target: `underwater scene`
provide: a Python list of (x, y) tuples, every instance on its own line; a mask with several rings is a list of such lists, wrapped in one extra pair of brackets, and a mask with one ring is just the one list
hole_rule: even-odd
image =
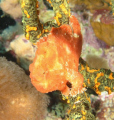
[(114, 0), (0, 0), (0, 120), (114, 120)]

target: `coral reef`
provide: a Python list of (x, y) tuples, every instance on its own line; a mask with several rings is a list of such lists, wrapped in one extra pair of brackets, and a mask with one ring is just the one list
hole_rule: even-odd
[(107, 9), (97, 9), (99, 10), (95, 10), (93, 14), (92, 21), (97, 22), (105, 23), (106, 24), (113, 24), (114, 23), (113, 14), (110, 13), (111, 11)]
[(0, 120), (28, 120), (26, 119), (35, 120), (42, 120), (46, 117), (47, 111), (47, 106), (49, 102), (49, 98), (48, 96), (37, 91), (36, 90), (31, 84), (30, 81), (30, 79), (19, 66), (12, 62), (8, 61), (3, 57), (0, 57)]
[(112, 8), (112, 12), (114, 16), (114, 0), (111, 0), (110, 4)]
[(36, 47), (33, 45), (32, 44), (30, 41), (26, 40), (26, 39), (22, 33), (21, 35), (17, 35), (14, 40), (13, 39), (11, 43), (10, 41), (10, 49), (12, 52), (13, 50), (12, 55), (17, 58), (17, 61), (20, 66), (26, 70), (27, 70), (30, 68), (28, 67), (33, 60), (35, 55)]
[(114, 47), (113, 46), (109, 48), (110, 49), (105, 50), (104, 57), (106, 59), (108, 59), (108, 63), (110, 68), (113, 73), (114, 71)]
[(1, 45), (0, 49), (0, 53), (5, 53), (5, 52), (10, 50), (10, 49), (9, 45), (12, 40), (13, 39), (14, 39), (17, 34), (18, 34), (18, 35), (23, 33), (22, 29), (22, 25), (21, 25), (12, 18), (10, 17), (12, 16), (6, 15), (0, 8), (0, 47)]
[(23, 34), (17, 36), (16, 37), (11, 43), (10, 41), (10, 46), (15, 53), (18, 57), (22, 57), (27, 59), (31, 61), (34, 59), (35, 53), (35, 48), (30, 41), (26, 40), (26, 39)]
[(37, 0), (33, 1), (25, 0), (20, 0), (22, 12), (23, 14), (23, 28), (26, 38), (27, 39), (31, 41), (32, 43), (36, 43), (37, 40), (41, 37), (48, 33), (49, 33), (49, 32), (52, 27), (56, 27), (61, 25), (63, 24), (67, 24), (69, 21), (70, 11), (67, 0), (61, 1), (57, 1), (57, 4), (56, 1), (52, 0), (48, 0), (48, 1), (51, 5), (52, 7), (53, 5), (54, 15), (55, 13), (54, 19), (56, 20), (53, 20), (44, 24), (44, 25), (41, 23), (38, 16), (39, 12), (38, 8), (39, 8), (38, 2)]
[[(110, 93), (114, 91), (114, 81), (113, 83), (114, 77), (114, 73), (107, 69), (102, 69), (104, 68), (98, 69), (92, 68), (88, 66), (86, 62), (81, 58), (80, 57), (79, 64), (75, 64), (76, 61), (72, 61), (77, 69), (79, 69), (79, 73), (83, 74), (84, 79), (83, 86), (84, 88), (82, 93), (80, 90), (74, 94), (68, 94), (64, 95), (63, 96), (66, 84), (69, 89), (70, 91), (74, 90), (74, 86), (77, 84), (78, 85), (77, 81), (72, 81), (73, 78), (75, 78), (73, 73), (69, 70), (67, 74), (64, 75), (69, 76), (65, 78), (68, 79), (68, 85), (66, 81), (65, 82), (65, 86), (63, 83), (63, 87), (60, 81), (56, 81), (55, 79), (59, 78), (61, 81), (64, 80), (62, 75), (62, 77), (60, 76), (60, 72), (58, 76), (58, 71), (64, 70), (65, 67), (61, 69), (60, 63), (59, 65), (57, 59), (55, 59), (54, 54), (56, 55), (56, 52), (54, 53), (55, 48), (57, 48), (56, 45), (58, 46), (59, 41), (60, 42), (60, 46), (64, 39), (65, 34), (62, 35), (61, 39), (56, 42), (55, 39), (60, 36), (61, 36), (61, 32), (60, 34), (56, 34), (56, 37), (54, 37), (52, 30), (55, 29), (55, 30), (59, 29), (66, 24), (70, 25), (71, 28), (72, 26), (72, 32), (78, 31), (79, 28), (76, 27), (75, 30), (72, 25), (69, 21), (70, 16), (70, 12), (68, 4), (68, 1), (66, 0), (59, 1), (47, 0), (51, 5), (53, 8), (55, 14), (54, 21), (57, 21), (55, 22), (51, 21), (47, 23), (42, 27), (40, 26), (43, 26), (40, 22), (39, 18), (35, 16), (37, 16), (37, 11), (38, 5), (36, 1), (32, 2), (24, 0), (22, 2), (21, 0), (21, 5), (23, 13), (23, 15), (24, 23), (23, 21), (24, 27), (25, 35), (27, 39), (34, 43), (37, 42), (38, 49), (35, 56), (39, 55), (41, 57), (35, 57), (35, 59), (33, 63), (30, 67), (32, 82), (35, 87), (39, 90), (44, 90), (40, 92), (49, 92), (53, 90), (59, 90), (63, 93), (62, 95), (64, 102), (65, 100), (68, 105), (68, 109), (66, 111), (65, 120), (78, 119), (84, 120), (85, 119), (92, 119), (94, 120), (95, 118), (94, 114), (92, 112), (91, 103), (89, 95), (86, 90), (84, 91), (86, 88), (90, 88), (96, 92), (96, 94), (101, 94), (102, 91), (107, 91), (109, 95)], [(62, 45), (63, 47), (59, 50), (63, 49), (63, 51), (57, 54), (58, 56), (65, 52), (64, 48), (66, 47)], [(71, 53), (71, 57), (69, 57), (69, 61), (72, 60), (72, 56), (74, 55), (75, 51), (74, 51), (72, 52)], [(31, 16), (33, 13), (36, 18), (34, 22), (31, 17)], [(52, 74), (55, 69), (57, 71), (56, 75), (50, 74), (52, 71)], [(33, 6), (30, 8), (33, 8), (33, 12), (29, 11), (30, 5)], [(108, 3), (104, 4), (105, 3), (99, 5), (99, 2), (97, 6), (108, 5)], [(66, 31), (69, 33), (71, 33), (67, 27), (65, 27)], [(50, 28), (54, 26), (59, 28), (54, 28), (50, 31)], [(67, 58), (68, 54), (61, 55)], [(40, 39), (41, 36), (42, 38), (45, 33), (46, 37)], [(61, 86), (58, 89), (58, 84), (59, 82)], [(79, 54), (77, 51), (77, 56), (79, 60)], [(80, 42), (79, 44), (79, 48), (75, 49), (76, 50), (80, 49)], [(72, 43), (68, 43), (70, 44), (68, 45), (72, 47)], [(66, 60), (68, 59), (63, 59), (63, 64)], [(66, 49), (67, 53), (70, 51)], [(37, 70), (39, 72), (39, 76), (37, 73)], [(57, 83), (55, 84), (48, 84), (50, 83)], [(72, 49), (76, 47), (74, 45)], [(48, 43), (47, 41), (52, 41)], [(77, 80), (78, 79), (78, 75), (76, 79)], [(79, 88), (80, 86), (80, 81), (79, 83)], [(78, 36), (75, 33), (76, 37)], [(51, 36), (51, 38), (49, 37), (47, 36)], [(53, 89), (51, 88), (56, 87)], [(39, 69), (40, 66), (40, 70), (37, 69)], [(78, 38), (77, 41), (78, 43)], [(80, 75), (79, 78), (80, 80)], [(37, 88), (40, 87), (39, 89)]]
[[(5, 58), (0, 58), (1, 63), (5, 64), (0, 68), (0, 72), (5, 74), (1, 78), (1, 101), (0, 114), (3, 120), (4, 115), (7, 120), (13, 119), (11, 116), (14, 116), (14, 119), (15, 120), (18, 118), (26, 119), (39, 120), (72, 120), (76, 119), (85, 120), (106, 119), (104, 118), (113, 119), (113, 105), (114, 77), (114, 50), (113, 43), (111, 40), (113, 40), (112, 30), (106, 30), (107, 26), (113, 27), (113, 19), (114, 4), (113, 0), (44, 0), (20, 0), (21, 5), (20, 6), (18, 0), (11, 1), (13, 0), (0, 0), (1, 4), (8, 2), (3, 6), (4, 14), (0, 9), (0, 20), (3, 22), (0, 22), (0, 55), (4, 55), (9, 59), (15, 58), (15, 62), (25, 69), (27, 74), (29, 74), (28, 68), (30, 63), (33, 62), (30, 66), (30, 75), (32, 82), (38, 91), (31, 85), (30, 80), (21, 70), (17, 68), (13, 69), (14, 67), (12, 62), (6, 62)], [(16, 21), (21, 20), (21, 18), (19, 6), (22, 10), (23, 20), (23, 25), (25, 37), (22, 32), (21, 26), (13, 20), (16, 27), (12, 26), (12, 22), (9, 21), (9, 16), (6, 14), (10, 14)], [(44, 94), (39, 93), (41, 92), (47, 92), (51, 99), (48, 108), (48, 114), (47, 111), (47, 106), (49, 98)], [(72, 15), (76, 17), (72, 23), (76, 23), (75, 25), (70, 22)], [(5, 13), (8, 11), (4, 7), (8, 8), (9, 12), (14, 12), (14, 16), (9, 13)], [(80, 81), (78, 75), (82, 75), (80, 74), (84, 75)], [(10, 68), (7, 67), (4, 68), (3, 66), (7, 66), (7, 63), (10, 64)], [(80, 33), (81, 38), (80, 40), (78, 36), (77, 31)], [(103, 94), (103, 91), (107, 91), (109, 95)], [(99, 38), (96, 34), (96, 31), (99, 32)], [(76, 92), (75, 94), (71, 94), (72, 90)], [(16, 17), (15, 13), (20, 16), (20, 17)], [(103, 24), (95, 27), (96, 24)], [(83, 43), (81, 52), (80, 46)], [(75, 43), (75, 38), (77, 38), (77, 43)], [(90, 94), (94, 94), (93, 99)], [(16, 7), (17, 13), (14, 11)], [(74, 89), (75, 86), (79, 86), (80, 88), (77, 87)], [(52, 92), (54, 90), (61, 90), (57, 91)], [(71, 13), (69, 8), (69, 7), (71, 8)], [(92, 24), (95, 24), (93, 28)], [(70, 50), (71, 54), (68, 54)], [(80, 52), (82, 53), (80, 58)], [(3, 67), (5, 70), (1, 70)], [(1, 71), (7, 71), (5, 73)], [(11, 74), (10, 71), (14, 71)], [(103, 34), (105, 30), (105, 35)], [(78, 18), (79, 24), (77, 21)], [(21, 32), (21, 35), (18, 34)], [(35, 53), (36, 55), (34, 60)], [(7, 116), (10, 116), (8, 119)], [(47, 5), (46, 7), (44, 3)], [(12, 57), (10, 56), (12, 53)], [(64, 86), (66, 86), (67, 90)], [(23, 77), (26, 76), (27, 78)], [(5, 77), (7, 80), (6, 82)]]
[[(89, 65), (90, 67), (98, 69), (101, 68), (109, 69), (108, 64), (106, 60), (106, 59), (100, 57), (96, 55), (90, 54), (89, 53), (86, 57), (86, 61)], [(94, 62), (95, 60), (96, 64)]]
[(113, 106), (114, 100), (114, 92), (112, 92), (109, 96), (107, 92), (102, 92), (102, 94), (98, 96), (92, 95), (90, 96), (92, 103), (91, 104), (94, 111), (96, 115), (96, 120), (107, 120), (108, 117), (108, 120), (113, 120), (114, 118), (114, 113), (113, 115), (114, 111), (114, 104)]
[(21, 8), (19, 2), (19, 0), (2, 0), (0, 4), (1, 9), (6, 13), (11, 15), (14, 19), (17, 19), (22, 17), (22, 13)]

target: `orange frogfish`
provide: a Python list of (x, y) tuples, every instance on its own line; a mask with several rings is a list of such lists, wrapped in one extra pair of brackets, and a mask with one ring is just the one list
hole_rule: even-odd
[(81, 29), (78, 20), (73, 16), (71, 16), (69, 20), (69, 25), (65, 24), (57, 28), (52, 28), (50, 32), (47, 37), (44, 37), (40, 39), (37, 43), (37, 49), (33, 63), (29, 66), (31, 82), (36, 89), (42, 93), (46, 93), (51, 92), (57, 90), (59, 90), (63, 93), (61, 94), (67, 95), (71, 94), (72, 95), (76, 95), (77, 93), (82, 91), (83, 87), (83, 76), (78, 72), (79, 58), (81, 53), (82, 45), (82, 38)]

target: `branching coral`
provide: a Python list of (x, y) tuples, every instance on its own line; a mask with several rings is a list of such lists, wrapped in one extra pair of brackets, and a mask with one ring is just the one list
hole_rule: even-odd
[[(54, 23), (53, 21), (47, 23), (43, 26), (37, 16), (37, 6), (36, 1), (22, 0), (21, 1), (21, 5), (23, 13), (24, 25), (25, 34), (28, 39), (34, 43), (42, 36), (45, 35), (45, 31), (50, 33), (45, 37), (41, 38), (37, 43), (38, 51), (37, 49), (36, 56), (34, 60), (34, 61), (30, 66), (30, 76), (33, 84), (37, 89), (38, 90), (42, 92), (47, 92), (45, 93), (55, 90), (60, 90), (62, 93), (63, 99), (67, 102), (69, 106), (65, 117), (66, 120), (72, 120), (81, 119), (79, 120), (95, 119), (95, 117), (92, 113), (91, 105), (90, 104), (91, 102), (89, 96), (83, 88), (90, 88), (94, 90), (97, 94), (101, 94), (102, 91), (108, 91), (109, 95), (113, 90), (114, 92), (114, 73), (109, 70), (105, 69), (96, 69), (90, 68), (82, 58), (79, 59), (81, 51), (82, 40), (80, 30), (79, 24), (76, 18), (72, 16), (70, 16), (70, 11), (68, 5), (68, 1), (66, 0), (57, 1), (53, 0), (46, 0), (52, 5), (53, 9), (55, 12), (55, 19)], [(32, 13), (35, 18), (36, 21), (32, 21)], [(54, 28), (50, 28), (54, 26), (59, 28)], [(29, 11), (30, 8), (32, 8), (32, 11)], [(84, 80), (83, 82), (83, 78), (84, 76)], [(81, 75), (82, 73), (83, 77)], [(69, 25), (64, 25), (67, 24)]]

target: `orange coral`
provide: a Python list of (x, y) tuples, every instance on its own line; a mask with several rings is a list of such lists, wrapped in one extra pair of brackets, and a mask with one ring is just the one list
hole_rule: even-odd
[[(79, 58), (81, 53), (82, 45), (82, 40), (81, 29), (77, 19), (73, 16), (71, 16), (70, 19), (69, 25), (63, 25), (58, 28), (52, 28), (52, 29), (47, 37), (44, 37), (40, 39), (37, 43), (37, 46), (38, 48), (36, 52), (35, 58), (33, 62), (30, 66), (30, 76), (32, 83), (36, 88), (39, 91), (43, 93), (47, 93), (52, 91), (59, 90), (63, 93), (62, 94), (68, 95), (70, 93), (71, 95), (75, 95), (76, 94), (82, 90), (83, 78), (83, 77), (78, 71)], [(68, 85), (69, 82), (71, 85), (71, 89)]]

